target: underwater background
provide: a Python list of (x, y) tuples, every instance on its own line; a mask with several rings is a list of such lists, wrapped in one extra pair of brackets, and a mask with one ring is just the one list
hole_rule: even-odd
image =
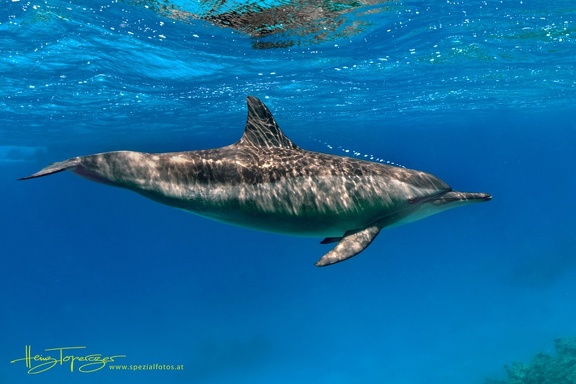
[[(264, 1), (49, 1), (1, 0), (0, 5), (0, 298), (0, 383), (297, 383), (362, 383), (433, 384), (484, 383), (487, 378), (509, 382), (504, 366), (516, 361), (528, 362), (541, 351), (554, 356), (554, 339), (576, 335), (576, 191), (574, 146), (576, 139), (576, 7), (572, 1)], [(86, 154), (117, 150), (168, 152), (220, 147), (238, 141), (245, 127), (247, 95), (257, 96), (266, 103), (286, 135), (304, 149), (393, 163), (435, 174), (457, 190), (492, 193), (492, 202), (449, 211), (409, 225), (384, 230), (365, 252), (341, 264), (320, 269), (312, 264), (329, 249), (316, 239), (289, 237), (228, 226), (163, 206), (126, 191), (92, 183), (67, 173), (30, 181), (15, 181), (55, 161)], [(113, 361), (70, 359), (70, 355), (112, 357)], [(140, 368), (114, 369), (115, 364)]]

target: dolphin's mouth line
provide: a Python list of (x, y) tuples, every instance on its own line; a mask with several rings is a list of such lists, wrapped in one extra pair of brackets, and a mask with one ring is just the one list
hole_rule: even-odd
[(448, 193), (453, 191), (451, 188), (446, 190), (437, 192), (437, 193), (430, 195), (421, 197), (417, 197), (409, 199), (409, 204), (426, 203), (426, 202), (435, 200), (444, 195)]

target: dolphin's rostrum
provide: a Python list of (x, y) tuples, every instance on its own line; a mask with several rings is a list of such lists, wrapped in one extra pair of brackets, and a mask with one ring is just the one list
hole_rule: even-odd
[(257, 98), (248, 96), (248, 116), (244, 134), (237, 143), (217, 149), (155, 154), (127, 151), (110, 152), (77, 157), (53, 164), (21, 180), (39, 177), (67, 170), (94, 181), (131, 190), (155, 201), (219, 221), (260, 230), (300, 236), (324, 237), (323, 244), (338, 242), (336, 246), (315, 264), (325, 266), (345, 260), (363, 251), (374, 239), (382, 228), (408, 223), (447, 209), (471, 203), (489, 201), (491, 196), (485, 193), (455, 192), (444, 182), (432, 175), (424, 172), (346, 157), (302, 150), (283, 134), (267, 107)]

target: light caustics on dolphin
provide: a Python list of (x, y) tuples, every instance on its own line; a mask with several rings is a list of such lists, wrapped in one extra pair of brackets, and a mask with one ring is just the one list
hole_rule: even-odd
[(491, 200), (491, 195), (484, 193), (455, 192), (440, 179), (428, 173), (357, 159), (303, 150), (285, 136), (267, 108), (258, 98), (248, 96), (248, 116), (243, 136), (237, 143), (216, 149), (156, 154), (127, 151), (110, 152), (77, 157), (53, 164), (22, 180), (44, 176), (67, 170), (93, 181), (131, 190), (155, 201), (212, 219), (258, 230), (300, 236), (324, 237), (323, 244), (337, 242), (336, 246), (317, 262), (315, 266), (325, 266), (345, 260), (363, 251), (374, 239), (382, 228), (408, 223), (454, 207)]

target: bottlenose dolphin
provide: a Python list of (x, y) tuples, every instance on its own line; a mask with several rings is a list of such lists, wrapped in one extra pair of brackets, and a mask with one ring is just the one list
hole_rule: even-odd
[(21, 180), (35, 178), (67, 170), (93, 181), (131, 190), (155, 201), (212, 219), (258, 230), (300, 236), (324, 237), (323, 244), (338, 242), (334, 249), (325, 254), (315, 265), (326, 266), (351, 258), (364, 250), (376, 237), (382, 228), (408, 223), (454, 207), (491, 200), (491, 195), (484, 193), (455, 192), (439, 178), (424, 172), (351, 158), (303, 150), (285, 136), (268, 109), (258, 98), (247, 96), (248, 114), (244, 134), (236, 144), (214, 149), (167, 153), (146, 153), (127, 151), (110, 152), (76, 157), (49, 165), (38, 172)]

